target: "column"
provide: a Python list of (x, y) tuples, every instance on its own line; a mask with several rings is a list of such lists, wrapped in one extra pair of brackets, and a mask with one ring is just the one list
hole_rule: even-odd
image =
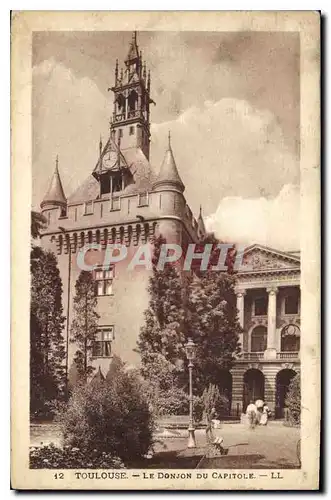
[(268, 295), (269, 295), (268, 300), (268, 321), (267, 344), (267, 350), (265, 354), (268, 359), (276, 359), (277, 352), (276, 337), (276, 305), (278, 289), (277, 287), (272, 287), (267, 289)]
[[(238, 317), (241, 328), (244, 328), (244, 296), (246, 295), (246, 291), (244, 290), (240, 290), (236, 293), (237, 297), (237, 301)], [(243, 346), (243, 331), (239, 336), (239, 340), (241, 344), (241, 348), (243, 352)]]

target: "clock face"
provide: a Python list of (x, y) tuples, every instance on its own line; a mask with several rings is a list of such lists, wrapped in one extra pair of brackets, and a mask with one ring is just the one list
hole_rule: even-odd
[(289, 335), (294, 335), (295, 333), (295, 327), (293, 325), (289, 325), (287, 329)]
[(107, 152), (103, 159), (103, 166), (105, 169), (109, 169), (113, 168), (116, 164), (117, 160), (117, 153), (113, 151), (109, 151), (111, 152)]

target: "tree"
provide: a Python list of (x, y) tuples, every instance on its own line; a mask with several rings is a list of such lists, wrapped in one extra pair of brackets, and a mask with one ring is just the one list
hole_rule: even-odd
[(300, 423), (301, 417), (301, 392), (300, 375), (298, 374), (291, 380), (288, 392), (286, 396), (285, 404), (289, 411), (290, 421), (291, 423), (296, 425)]
[(47, 223), (46, 219), (43, 215), (38, 212), (34, 211), (31, 211), (31, 235), (33, 239), (37, 239), (40, 235), (40, 231), (45, 228), (46, 223)]
[(210, 384), (218, 384), (221, 378), (221, 370), (230, 370), (235, 360), (235, 355), (240, 352), (239, 334), (241, 330), (237, 317), (235, 286), (235, 276), (224, 272), (214, 271), (209, 269), (198, 276), (192, 276), (189, 285), (187, 308), (187, 330), (197, 347), (195, 365), (195, 386), (200, 393)]
[(140, 458), (147, 453), (152, 445), (154, 424), (142, 386), (133, 373), (127, 372), (123, 363), (117, 362), (118, 369), (108, 378), (99, 381), (99, 385), (91, 384), (78, 385), (74, 390), (67, 407), (62, 417), (62, 422), (65, 445), (77, 447), (83, 452), (87, 459), (95, 453), (107, 453), (111, 456), (121, 458), (126, 463)]
[[(172, 378), (183, 371), (183, 360), (185, 356), (184, 346), (185, 342), (185, 334), (184, 330), (185, 320), (183, 289), (183, 282), (180, 274), (176, 266), (167, 262), (162, 270), (157, 268), (162, 244), (166, 243), (165, 239), (160, 236), (155, 240), (152, 262), (153, 268), (148, 287), (150, 297), (149, 306), (145, 313), (145, 323), (141, 329), (138, 341), (138, 350), (141, 356), (142, 375), (150, 380), (157, 380), (161, 385), (170, 381), (162, 381), (164, 377), (168, 378), (171, 371)], [(163, 369), (167, 364), (167, 370)]]
[(81, 271), (75, 285), (76, 293), (74, 300), (74, 317), (71, 328), (71, 342), (76, 344), (78, 348), (75, 354), (74, 361), (76, 365), (77, 371), (81, 381), (86, 382), (95, 369), (91, 363), (92, 349), (97, 333), (99, 316), (96, 311), (97, 299), (95, 292), (95, 284), (92, 273), (87, 271)]
[(62, 283), (55, 255), (36, 246), (31, 249), (31, 295), (30, 318), (30, 406), (31, 414), (45, 413), (52, 401), (62, 398), (65, 381), (65, 376), (63, 362), (65, 355), (65, 347), (62, 333), (64, 321), (62, 302)]

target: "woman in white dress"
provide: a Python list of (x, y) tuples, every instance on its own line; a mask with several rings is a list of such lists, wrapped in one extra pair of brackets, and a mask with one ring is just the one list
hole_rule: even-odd
[(270, 415), (270, 411), (266, 404), (264, 404), (260, 421), (261, 426), (262, 425), (267, 425), (269, 416)]

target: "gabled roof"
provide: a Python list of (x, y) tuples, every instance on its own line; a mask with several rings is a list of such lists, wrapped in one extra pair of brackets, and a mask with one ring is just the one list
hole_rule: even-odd
[(179, 188), (182, 192), (186, 189), (180, 177), (176, 164), (171, 146), (170, 139), (170, 133), (169, 138), (168, 147), (165, 154), (163, 162), (161, 166), (159, 174), (156, 179), (153, 187), (157, 187), (163, 184), (171, 184)]
[(288, 252), (285, 252), (274, 249), (259, 244), (255, 244), (246, 248), (243, 254), (243, 260), (239, 270), (239, 274), (243, 273), (258, 272), (283, 271), (293, 271), (298, 272), (300, 269), (300, 258)]
[(259, 244), (253, 244), (248, 247), (244, 250), (244, 255), (251, 253), (255, 250), (259, 250), (267, 254), (277, 255), (286, 259), (293, 260), (291, 261), (296, 262), (300, 264), (300, 256), (296, 254), (300, 254), (300, 251), (296, 251), (286, 252), (278, 250)]
[[(121, 168), (128, 168), (128, 169), (132, 175), (133, 182), (125, 187), (124, 191), (116, 193), (119, 195), (131, 194), (149, 191), (152, 190), (152, 186), (154, 178), (152, 168), (148, 160), (140, 148), (129, 148), (121, 151), (121, 156), (123, 164)], [(68, 203), (79, 203), (97, 199), (100, 193), (100, 185), (94, 174), (98, 171), (100, 159), (102, 161), (103, 155), (107, 153), (107, 144), (92, 174), (89, 175), (85, 180), (71, 196), (69, 196)]]
[(109, 138), (99, 157), (96, 165), (93, 171), (94, 174), (98, 174), (108, 170), (113, 170), (113, 171), (128, 167), (127, 163), (124, 156), (121, 151), (119, 146), (110, 138)]
[(56, 159), (56, 165), (55, 170), (53, 175), (48, 189), (41, 203), (41, 207), (44, 207), (46, 205), (66, 205), (67, 201), (64, 192), (59, 172), (58, 167), (58, 156)]

